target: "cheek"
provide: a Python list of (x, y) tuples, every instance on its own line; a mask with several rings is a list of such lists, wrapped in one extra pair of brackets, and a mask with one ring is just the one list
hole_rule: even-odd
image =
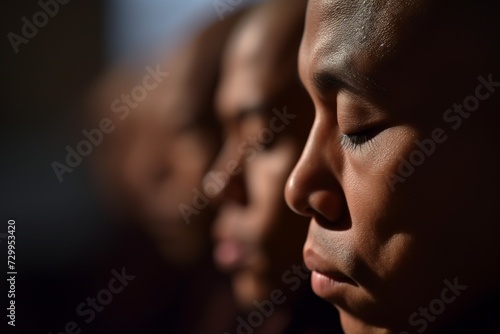
[(346, 152), (343, 167), (341, 183), (344, 191), (349, 212), (353, 223), (365, 224), (371, 222), (368, 227), (372, 230), (391, 228), (383, 221), (394, 214), (397, 210), (394, 203), (400, 194), (397, 189), (391, 187), (391, 178), (398, 173), (401, 161), (412, 150), (416, 131), (409, 127), (399, 126), (384, 131), (376, 136), (373, 143), (369, 143), (367, 147), (362, 147), (358, 150)]
[(154, 168), (153, 155), (151, 152), (150, 142), (143, 138), (135, 142), (127, 153), (124, 159), (123, 168), (123, 172), (124, 182), (130, 191), (142, 197), (146, 197), (150, 195), (151, 187), (151, 175)]
[(245, 175), (249, 200), (248, 210), (250, 215), (254, 216), (252, 229), (257, 230), (259, 235), (263, 239), (278, 227), (279, 223), (285, 219), (284, 214), (289, 212), (284, 199), (284, 189), (286, 181), (299, 155), (299, 150), (291, 143), (283, 141), (268, 152), (260, 152), (253, 161), (247, 163), (245, 167)]
[(401, 158), (407, 155), (413, 147), (413, 142), (416, 131), (409, 127), (400, 126), (391, 128), (379, 134), (375, 141), (368, 147), (355, 151), (346, 154), (342, 174), (342, 185), (352, 226), (353, 244), (365, 264), (381, 275), (386, 275), (397, 260), (398, 255), (404, 256), (402, 251), (409, 245), (408, 240), (401, 239), (407, 229), (405, 225), (409, 223), (407, 217), (412, 215), (411, 211), (401, 211), (398, 205), (398, 199), (402, 194), (397, 191), (392, 191), (390, 184), (390, 176), (397, 173)]
[(182, 193), (192, 197), (192, 190), (200, 186), (201, 181), (215, 155), (215, 145), (211, 144), (208, 138), (203, 142), (203, 139), (193, 136), (186, 136), (176, 141), (171, 152), (163, 152), (167, 155), (173, 166), (172, 170), (173, 174), (171, 178), (176, 181), (175, 186), (169, 189), (172, 196), (182, 197)]

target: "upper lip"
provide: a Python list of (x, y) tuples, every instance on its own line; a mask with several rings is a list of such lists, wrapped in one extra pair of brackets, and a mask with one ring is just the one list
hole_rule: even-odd
[(333, 264), (329, 262), (324, 260), (324, 258), (310, 248), (306, 248), (304, 251), (304, 260), (307, 267), (310, 271), (315, 271), (336, 281), (339, 282), (349, 283), (357, 286), (354, 280), (347, 276), (343, 273)]

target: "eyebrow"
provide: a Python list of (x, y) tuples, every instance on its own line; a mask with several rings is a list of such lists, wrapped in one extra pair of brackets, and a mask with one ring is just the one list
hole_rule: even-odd
[(345, 71), (339, 72), (327, 69), (322, 69), (312, 75), (312, 84), (317, 91), (324, 93), (334, 90), (345, 90), (361, 96), (372, 95), (387, 95), (387, 90), (374, 80), (360, 73), (353, 71)]
[(314, 73), (312, 79), (313, 85), (315, 89), (321, 92), (326, 92), (335, 89), (337, 90), (342, 89), (346, 89), (350, 90), (354, 89), (348, 85), (342, 80), (335, 75), (329, 72), (323, 70), (319, 72)]
[(240, 120), (240, 122), (253, 117), (256, 116), (260, 116), (260, 117), (269, 115), (271, 111), (272, 110), (266, 110), (269, 108), (267, 108), (263, 105), (252, 106), (254, 107), (245, 108), (243, 109), (238, 112), (236, 117), (239, 122)]

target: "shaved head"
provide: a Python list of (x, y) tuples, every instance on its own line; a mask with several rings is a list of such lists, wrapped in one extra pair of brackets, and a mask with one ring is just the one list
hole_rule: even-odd
[[(474, 292), (463, 294), (458, 302), (446, 307), (446, 315), (432, 322), (435, 330), (458, 323), (489, 295), (499, 295), (499, 270), (492, 264), (497, 262), (499, 228), (491, 222), (500, 218), (493, 208), (499, 199), (500, 178), (491, 159), (500, 142), (495, 136), (500, 118), (500, 51), (498, 5), (495, 1), (402, 0), (309, 0), (305, 29), (299, 53), (299, 71), (301, 79), (315, 104), (316, 118), (301, 158), (289, 179), (286, 191), (287, 203), (298, 213), (311, 217), (304, 253), (306, 263), (313, 272), (312, 279), (313, 290), (320, 296), (332, 302), (339, 309), (344, 329), (347, 333), (390, 333), (408, 330), (421, 332), (432, 325), (427, 320), (420, 322), (419, 308), (439, 297), (445, 280), (454, 278), (468, 286), (474, 286)], [(406, 175), (394, 189), (389, 181), (393, 175)]]

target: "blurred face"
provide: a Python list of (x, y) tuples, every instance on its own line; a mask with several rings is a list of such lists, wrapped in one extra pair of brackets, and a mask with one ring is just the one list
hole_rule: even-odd
[(247, 41), (251, 42), (264, 37), (250, 34), (238, 39), (238, 44), (229, 52), (217, 96), (218, 114), (224, 128), (225, 138), (223, 146), (211, 172), (205, 177), (207, 193), (213, 192), (208, 185), (218, 178), (222, 183), (218, 195), (213, 201), (221, 206), (212, 232), (216, 243), (214, 254), (215, 263), (224, 271), (230, 273), (236, 297), (243, 308), (253, 307), (252, 301), (268, 298), (271, 290), (282, 285), (281, 275), (294, 264), (301, 265), (301, 249), (307, 225), (296, 223), (304, 218), (297, 216), (287, 207), (283, 197), (283, 189), (287, 178), (298, 158), (305, 142), (308, 128), (312, 123), (312, 104), (299, 84), (296, 68), (296, 53), (287, 53), (282, 60), (286, 66), (277, 66), (273, 70), (252, 59)]
[(195, 91), (186, 92), (173, 85), (159, 88), (137, 109), (128, 121), (134, 122), (134, 132), (130, 131), (126, 134), (133, 136), (124, 158), (123, 171), (124, 181), (139, 211), (140, 218), (148, 231), (158, 242), (161, 249), (172, 260), (187, 261), (199, 255), (200, 249), (206, 246), (206, 223), (197, 220), (207, 218), (208, 210), (203, 215), (192, 216), (192, 224), (186, 224), (178, 208), (179, 203), (192, 203), (193, 189), (199, 188), (203, 177), (214, 158), (218, 142), (213, 123), (196, 113), (189, 101), (197, 96)]
[[(497, 291), (498, 271), (491, 264), (496, 253), (498, 229), (491, 224), (498, 195), (490, 191), (499, 185), (490, 161), (492, 138), (487, 127), (493, 114), (487, 100), (472, 116), (465, 118), (458, 113), (443, 115), (455, 103), (477, 93), (476, 86), (483, 85), (478, 91), (486, 94), (486, 85), (477, 79), (480, 74), (487, 79), (488, 69), (480, 67), (484, 61), (474, 40), (460, 41), (469, 34), (451, 22), (446, 29), (422, 24), (420, 14), (430, 7), (420, 0), (404, 7), (388, 2), (363, 2), (310, 0), (299, 58), (300, 76), (315, 105), (316, 117), (304, 151), (287, 184), (286, 193), (287, 202), (296, 211), (311, 218), (304, 254), (307, 266), (313, 271), (312, 286), (316, 294), (334, 303), (340, 312), (343, 326), (347, 333), (365, 333), (415, 329), (408, 321), (411, 314), (442, 295), (445, 279), (469, 288), (454, 303), (446, 306), (446, 314), (435, 320), (435, 324), (450, 318), (465, 304), (486, 291)], [(415, 159), (414, 150), (425, 152), (417, 142), (426, 142), (428, 152), (412, 172), (404, 173), (403, 180), (393, 178), (400, 174), (405, 160)], [(468, 24), (465, 17), (461, 24)]]

